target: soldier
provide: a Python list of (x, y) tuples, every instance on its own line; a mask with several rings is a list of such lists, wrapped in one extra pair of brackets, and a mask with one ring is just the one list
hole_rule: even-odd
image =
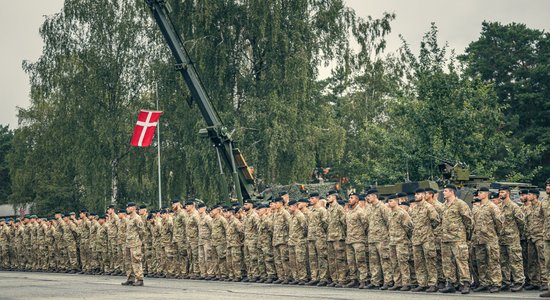
[(73, 221), (76, 213), (72, 212), (67, 215), (64, 215), (63, 220), (61, 224), (63, 229), (63, 235), (64, 247), (66, 248), (68, 259), (68, 265), (65, 272), (73, 274), (78, 272), (77, 244), (76, 239), (77, 231), (77, 227)]
[(100, 215), (97, 223), (96, 239), (95, 243), (96, 259), (100, 274), (104, 274), (106, 267), (108, 270), (108, 260), (107, 256), (108, 238), (106, 220), (104, 215)]
[(212, 228), (211, 229), (212, 255), (213, 276), (212, 280), (225, 280), (227, 273), (226, 251), (227, 247), (227, 242), (226, 237), (228, 226), (227, 219), (223, 215), (223, 206), (220, 204), (216, 204), (213, 208), (211, 212), (212, 219), (211, 224)]
[(442, 257), (443, 269), (447, 282), (447, 286), (439, 292), (450, 293), (456, 292), (455, 285), (462, 284), (461, 293), (466, 294), (470, 293), (470, 281), (471, 279), (468, 260), (469, 256), (467, 241), (471, 239), (472, 222), (473, 222), (470, 209), (464, 201), (456, 197), (457, 187), (451, 184), (447, 184), (443, 191), (443, 195), (446, 201), (444, 210), (441, 216), (441, 225)]
[[(546, 199), (543, 200), (542, 204), (542, 208), (544, 215), (544, 227), (543, 234), (545, 255), (545, 259), (547, 275), (547, 279), (550, 280), (550, 178), (545, 181), (545, 190), (547, 195)], [(541, 297), (550, 297), (550, 292), (547, 291), (539, 295)], [(546, 282), (546, 287), (548, 287), (548, 282)]]
[(128, 216), (124, 224), (126, 227), (125, 234), (124, 249), (125, 253), (124, 255), (127, 280), (121, 284), (123, 285), (143, 286), (142, 254), (141, 250), (142, 242), (141, 237), (143, 236), (144, 224), (140, 216), (136, 212), (136, 204), (130, 201), (127, 205), (127, 212)]
[[(441, 247), (441, 227), (437, 226), (433, 232), (435, 237), (436, 257), (437, 278), (438, 282), (438, 289), (443, 289), (446, 283), (442, 268)], [(444, 206), (438, 199), (437, 195), (437, 191), (431, 188), (425, 188), (425, 201), (430, 204), (434, 207), (440, 217), (443, 211)]]
[(478, 191), (478, 196), (481, 202), (476, 211), (474, 222), (474, 229), (472, 239), (475, 248), (476, 258), (478, 269), (480, 286), (475, 289), (475, 293), (488, 290), (492, 293), (499, 292), (502, 282), (502, 275), (500, 265), (500, 256), (498, 235), (502, 232), (502, 221), (499, 209), (494, 203), (489, 200), (489, 189), (486, 187), (481, 187)]
[(288, 284), (292, 284), (304, 285), (308, 281), (307, 276), (307, 221), (305, 217), (298, 207), (298, 202), (292, 199), (289, 203), (289, 211), (291, 215), (289, 226), (289, 234), (288, 241), (290, 269), (294, 280)]
[[(142, 254), (143, 256), (142, 265), (144, 277), (148, 277), (149, 269), (150, 271), (151, 255), (151, 249), (152, 245), (151, 242), (151, 238), (148, 219), (149, 214), (148, 212), (147, 205), (143, 204), (139, 206), (138, 214), (141, 218), (143, 222), (145, 227), (144, 232), (142, 239)], [(175, 263), (177, 264), (177, 260)]]
[(89, 241), (90, 249), (90, 265), (92, 270), (92, 274), (97, 274), (101, 273), (100, 267), (99, 265), (97, 249), (100, 246), (98, 245), (97, 232), (99, 227), (99, 223), (97, 219), (97, 213), (90, 213), (89, 219), (91, 224), (90, 225), (90, 243)]
[(243, 222), (244, 232), (244, 256), (246, 260), (247, 278), (243, 279), (243, 282), (255, 282), (259, 280), (260, 276), (258, 268), (258, 260), (259, 262), (258, 253), (258, 228), (260, 223), (260, 219), (256, 211), (253, 207), (253, 203), (251, 199), (245, 199), (242, 211), (244, 214)]
[(179, 278), (189, 279), (189, 272), (188, 274), (189, 267), (189, 262), (186, 241), (186, 232), (187, 214), (182, 207), (179, 199), (174, 199), (172, 202), (172, 208), (174, 212), (174, 225), (173, 238), (175, 243), (176, 249), (176, 266)]
[(160, 213), (162, 220), (161, 231), (161, 235), (160, 239), (162, 244), (162, 269), (165, 273), (160, 276), (163, 278), (167, 278), (171, 279), (175, 278), (176, 274), (176, 270), (174, 260), (176, 256), (176, 250), (174, 245), (173, 234), (174, 225), (172, 216), (165, 210), (167, 209), (162, 209)]
[(119, 257), (117, 240), (118, 236), (118, 226), (119, 220), (118, 216), (115, 212), (115, 205), (109, 205), (107, 212), (108, 216), (107, 227), (108, 245), (107, 246), (107, 255), (109, 259), (109, 263), (106, 269), (106, 275), (114, 275), (121, 274), (121, 267), (119, 264), (118, 256)]
[(346, 221), (345, 212), (342, 206), (338, 204), (337, 192), (334, 190), (330, 190), (327, 195), (329, 204), (328, 213), (327, 240), (328, 242), (328, 259), (330, 275), (333, 282), (328, 285), (330, 287), (342, 288), (346, 283), (346, 274), (347, 272), (345, 246)]
[(366, 286), (368, 278), (367, 260), (365, 242), (367, 237), (366, 233), (366, 229), (368, 225), (367, 213), (364, 209), (360, 207), (359, 195), (356, 193), (350, 193), (349, 198), (350, 209), (346, 215), (346, 239), (345, 237), (347, 261), (349, 268), (351, 281), (345, 286), (349, 288), (356, 287), (363, 290)]
[(0, 270), (7, 270), (9, 267), (9, 259), (8, 248), (9, 244), (8, 237), (8, 227), (6, 224), (6, 220), (4, 219), (0, 219)]
[(200, 279), (199, 258), (199, 248), (198, 241), (200, 217), (199, 214), (195, 208), (195, 204), (193, 200), (187, 200), (185, 204), (185, 208), (187, 212), (188, 216), (186, 226), (187, 241), (188, 249), (188, 253), (190, 261), (190, 266), (189, 273), (191, 273), (190, 279)]
[(127, 215), (125, 210), (120, 209), (118, 212), (117, 235), (117, 240), (116, 238), (117, 246), (117, 252), (118, 256), (117, 259), (120, 266), (121, 271), (120, 275), (123, 273), (127, 273), (127, 266), (128, 266), (125, 262), (125, 257), (126, 253), (125, 249), (126, 233), (127, 227), (126, 225), (128, 221), (127, 219)]
[(530, 204), (526, 216), (526, 232), (528, 243), (528, 260), (530, 284), (525, 286), (525, 290), (537, 290), (547, 283), (546, 265), (544, 255), (544, 214), (541, 203), (538, 199), (539, 195), (539, 190), (533, 189), (529, 191), (528, 199)]
[(272, 242), (274, 253), (274, 259), (276, 271), (278, 279), (272, 283), (276, 284), (286, 284), (290, 283), (291, 275), (289, 267), (289, 252), (288, 247), (289, 231), (290, 215), (288, 211), (283, 208), (283, 198), (279, 197), (274, 199), (273, 224), (273, 238)]
[[(528, 256), (528, 252), (527, 229), (527, 223), (521, 228), (520, 241), (522, 252), (522, 261), (525, 279), (525, 283), (524, 286), (531, 285), (530, 283), (531, 281), (529, 277), (529, 273)], [(529, 197), (529, 191), (525, 189), (520, 191), (520, 200), (523, 204), (519, 207), (522, 211), (524, 216), (527, 216), (530, 204)]]
[(525, 217), (521, 208), (510, 199), (510, 188), (507, 186), (501, 186), (498, 193), (498, 205), (500, 209), (503, 223), (502, 230), (499, 235), (500, 255), (500, 259), (503, 282), (502, 290), (511, 289), (512, 292), (518, 292), (522, 290), (525, 282), (522, 253), (520, 238), (525, 222)]
[(366, 288), (373, 289), (378, 288), (385, 290), (393, 286), (392, 282), (392, 278), (389, 243), (389, 232), (388, 228), (390, 209), (378, 199), (378, 189), (372, 189), (367, 192), (367, 200), (370, 205), (370, 209), (368, 215), (368, 220), (367, 233), (369, 245), (369, 265), (371, 273), (371, 282)]
[(308, 215), (308, 235), (307, 235), (309, 254), (309, 261), (311, 273), (311, 281), (306, 284), (309, 285), (326, 286), (328, 283), (328, 250), (327, 239), (328, 217), (328, 213), (324, 205), (320, 201), (319, 193), (311, 193), (309, 196), (309, 202), (312, 206)]
[(232, 208), (227, 211), (226, 215), (228, 218), (227, 240), (228, 252), (227, 250), (229, 263), (228, 265), (230, 277), (233, 282), (238, 282), (242, 280), (242, 263), (241, 259), (242, 255), (243, 237), (244, 235), (243, 226), (240, 220), (240, 214), (237, 208)]
[(410, 215), (404, 210), (399, 207), (397, 195), (391, 195), (387, 197), (390, 211), (388, 218), (388, 223), (390, 243), (390, 252), (391, 268), (394, 284), (389, 290), (395, 290), (408, 291), (411, 289), (410, 274), (410, 267), (409, 262), (411, 254), (411, 243), (410, 238), (412, 235), (413, 226)]
[(91, 223), (88, 218), (88, 212), (85, 208), (80, 210), (80, 218), (78, 224), (78, 232), (80, 239), (80, 257), (82, 268), (81, 274), (92, 274), (91, 264), (91, 260), (90, 231)]
[(424, 189), (419, 188), (415, 192), (415, 207), (411, 211), (412, 222), (414, 226), (412, 237), (414, 264), (416, 268), (417, 279), (419, 284), (417, 288), (413, 289), (414, 293), (423, 291), (430, 292), (438, 292), (437, 281), (437, 269), (436, 265), (437, 259), (435, 230), (441, 222), (440, 217), (435, 207), (425, 200), (426, 194)]
[(273, 225), (272, 218), (270, 212), (269, 206), (265, 205), (261, 205), (257, 208), (260, 220), (258, 231), (258, 245), (260, 249), (259, 255), (263, 256), (263, 261), (265, 273), (261, 275), (266, 277), (265, 278), (261, 278), (259, 282), (271, 283), (276, 280), (276, 275), (273, 252)]

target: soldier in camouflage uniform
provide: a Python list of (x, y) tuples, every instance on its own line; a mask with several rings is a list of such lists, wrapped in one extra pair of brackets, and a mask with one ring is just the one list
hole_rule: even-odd
[(228, 250), (227, 251), (229, 275), (231, 280), (234, 282), (238, 282), (241, 281), (243, 276), (242, 271), (242, 259), (241, 261), (242, 253), (243, 239), (244, 237), (243, 226), (240, 220), (240, 215), (238, 209), (232, 208), (225, 213), (228, 219), (228, 226), (227, 233), (226, 237)]
[(148, 276), (150, 269), (152, 247), (151, 236), (149, 228), (150, 223), (148, 221), (149, 213), (146, 205), (143, 204), (139, 206), (138, 214), (141, 218), (144, 224), (144, 230), (142, 240), (142, 254), (143, 256), (142, 265), (144, 277)]
[(0, 222), (0, 270), (6, 270), (8, 269), (10, 264), (9, 259), (9, 247), (8, 226), (5, 221), (5, 219), (1, 219)]
[(499, 209), (494, 203), (489, 200), (489, 189), (485, 187), (481, 187), (478, 191), (478, 197), (482, 201), (476, 211), (474, 222), (474, 227), (472, 239), (475, 248), (476, 258), (478, 269), (480, 286), (475, 289), (476, 292), (484, 291), (488, 290), (492, 293), (499, 292), (502, 282), (502, 275), (500, 265), (500, 255), (498, 235), (502, 230), (502, 221)]
[(175, 243), (176, 249), (176, 260), (175, 264), (177, 269), (178, 277), (187, 279), (189, 276), (188, 269), (189, 271), (189, 263), (186, 240), (187, 240), (186, 233), (187, 214), (184, 209), (183, 209), (179, 199), (175, 199), (172, 203), (172, 208), (174, 212), (174, 225), (173, 238)]
[(143, 236), (144, 224), (140, 216), (136, 212), (136, 207), (135, 203), (131, 202), (127, 204), (127, 211), (128, 215), (123, 224), (126, 226), (125, 232), (124, 249), (124, 260), (127, 279), (122, 285), (143, 286), (142, 254), (141, 250), (142, 242), (141, 237)]
[(520, 241), (520, 237), (525, 224), (525, 217), (521, 208), (510, 199), (510, 189), (506, 186), (502, 186), (499, 191), (499, 206), (501, 213), (503, 223), (502, 230), (499, 235), (500, 256), (501, 269), (504, 283), (502, 290), (511, 289), (512, 292), (518, 292), (522, 290), (525, 282), (525, 278), (523, 265), (522, 250)]
[(174, 260), (176, 256), (176, 250), (174, 245), (173, 236), (173, 230), (174, 228), (173, 219), (169, 212), (162, 208), (161, 213), (162, 222), (161, 229), (161, 234), (160, 238), (162, 245), (162, 269), (165, 273), (160, 277), (167, 278), (175, 278), (176, 274), (176, 270)]
[(345, 286), (349, 288), (357, 286), (360, 289), (365, 289), (368, 279), (367, 259), (365, 246), (366, 234), (366, 229), (368, 225), (367, 213), (364, 208), (361, 208), (359, 202), (359, 195), (353, 192), (349, 197), (350, 210), (346, 214), (346, 239), (345, 237), (347, 262), (349, 267), (350, 277), (350, 282)]
[(525, 286), (525, 290), (537, 290), (547, 283), (546, 265), (544, 255), (544, 213), (542, 207), (542, 203), (538, 201), (539, 193), (537, 189), (529, 190), (528, 200), (530, 204), (527, 210), (526, 219), (526, 233), (528, 241), (528, 260), (530, 284)]
[(260, 219), (258, 230), (258, 245), (260, 249), (260, 253), (259, 255), (263, 256), (263, 268), (265, 274), (261, 274), (261, 276), (266, 276), (257, 281), (260, 282), (271, 283), (275, 280), (276, 276), (275, 265), (274, 261), (272, 239), (273, 241), (273, 232), (272, 215), (271, 217), (269, 206), (265, 205), (262, 205), (257, 208)]
[(279, 197), (274, 199), (274, 210), (272, 211), (273, 221), (273, 237), (272, 242), (274, 253), (274, 259), (276, 271), (278, 279), (273, 283), (278, 284), (289, 284), (292, 276), (289, 266), (289, 251), (288, 246), (289, 232), (290, 214), (283, 206), (283, 198)]
[(389, 222), (390, 209), (378, 199), (378, 190), (372, 189), (367, 192), (367, 200), (370, 206), (368, 217), (369, 222), (367, 227), (368, 231), (367, 235), (369, 244), (369, 265), (371, 273), (371, 283), (366, 287), (370, 289), (378, 288), (385, 290), (393, 285), (392, 271), (390, 259), (389, 236), (388, 226)]
[(213, 277), (212, 280), (225, 280), (227, 273), (227, 263), (226, 258), (227, 242), (226, 237), (228, 226), (227, 219), (223, 215), (223, 206), (220, 204), (215, 205), (211, 212), (211, 232), (212, 254)]
[(464, 201), (456, 197), (456, 186), (449, 184), (443, 190), (443, 194), (446, 201), (444, 210), (441, 216), (441, 225), (442, 229), (441, 233), (442, 249), (443, 270), (447, 281), (447, 286), (439, 292), (448, 293), (456, 292), (455, 285), (462, 284), (461, 293), (466, 294), (470, 293), (470, 282), (471, 278), (469, 268), (469, 254), (467, 241), (471, 239), (472, 222), (473, 222), (470, 208)]
[(198, 207), (200, 216), (199, 229), (199, 264), (201, 276), (210, 281), (213, 277), (214, 270), (212, 258), (212, 245), (211, 241), (212, 227), (212, 219), (208, 213), (205, 204), (199, 202)]
[(107, 251), (109, 259), (109, 263), (107, 268), (105, 272), (114, 275), (120, 272), (121, 268), (119, 264), (118, 257), (119, 257), (117, 240), (118, 238), (118, 226), (119, 220), (118, 216), (115, 212), (115, 208), (114, 205), (110, 205), (107, 211), (108, 215), (107, 228), (108, 242)]
[(186, 226), (188, 253), (190, 261), (190, 268), (189, 272), (193, 275), (190, 276), (191, 279), (196, 279), (200, 277), (199, 260), (199, 247), (198, 242), (200, 217), (199, 214), (195, 208), (195, 204), (193, 200), (188, 200), (185, 204), (185, 208), (187, 212), (188, 216)]
[(90, 239), (90, 231), (91, 223), (88, 218), (88, 211), (85, 209), (81, 209), (80, 214), (80, 218), (78, 224), (78, 232), (80, 239), (79, 249), (80, 251), (80, 257), (82, 268), (81, 274), (91, 274), (92, 270), (91, 257), (91, 253), (90, 248), (91, 250)]
[(419, 286), (412, 290), (416, 292), (424, 291), (429, 292), (437, 292), (437, 269), (436, 265), (437, 259), (435, 230), (441, 222), (440, 217), (435, 207), (425, 200), (426, 194), (423, 189), (417, 189), (415, 193), (415, 207), (411, 211), (412, 222), (414, 226), (412, 237), (414, 264), (416, 269), (416, 273)]
[(117, 252), (118, 256), (117, 257), (118, 263), (120, 267), (121, 273), (127, 273), (128, 270), (126, 268), (129, 266), (125, 263), (125, 259), (126, 254), (125, 249), (126, 233), (127, 225), (126, 227), (127, 220), (127, 216), (124, 210), (118, 210), (117, 237), (116, 241), (117, 243)]
[[(437, 278), (438, 282), (438, 289), (441, 289), (445, 287), (445, 283), (446, 281), (444, 276), (442, 267), (441, 248), (441, 226), (437, 226), (433, 232), (435, 237), (436, 257)], [(439, 216), (443, 213), (444, 205), (438, 200), (437, 191), (431, 188), (426, 188), (425, 191), (426, 191), (425, 196), (425, 201), (430, 204), (434, 207)]]
[(330, 287), (343, 287), (346, 283), (346, 272), (347, 274), (345, 238), (346, 230), (346, 219), (343, 207), (338, 204), (337, 192), (333, 190), (328, 192), (328, 204), (329, 202), (328, 215), (327, 237), (328, 245), (328, 259), (330, 275), (333, 282), (328, 285)]
[[(546, 180), (545, 189), (547, 196), (542, 202), (542, 206), (544, 217), (544, 227), (543, 234), (545, 255), (545, 259), (547, 275), (547, 279), (550, 280), (550, 178)], [(547, 298), (550, 297), (550, 292), (546, 291), (539, 296)], [(548, 280), (545, 286), (548, 288)]]
[(298, 208), (298, 201), (292, 200), (288, 203), (291, 216), (289, 224), (289, 232), (288, 243), (289, 253), (290, 271), (294, 280), (288, 284), (291, 284), (305, 285), (308, 280), (307, 276), (307, 221), (304, 215)]
[(247, 278), (243, 279), (244, 283), (250, 281), (254, 282), (260, 279), (260, 276), (258, 268), (258, 235), (257, 235), (260, 219), (257, 213), (253, 207), (253, 202), (249, 199), (245, 199), (243, 208), (244, 216), (243, 220), (244, 232), (244, 256), (246, 260)]
[(62, 237), (64, 246), (67, 252), (68, 260), (68, 264), (66, 264), (66, 272), (73, 274), (78, 271), (77, 245), (76, 237), (77, 233), (77, 227), (71, 218), (74, 218), (74, 213), (69, 213), (71, 214), (63, 216), (63, 222), (61, 223), (61, 227), (63, 231), (63, 235)]
[(394, 290), (409, 291), (411, 288), (410, 273), (410, 267), (409, 262), (411, 254), (411, 242), (410, 238), (412, 235), (413, 226), (410, 215), (406, 211), (399, 207), (398, 200), (396, 195), (390, 195), (388, 198), (388, 206), (390, 210), (389, 218), (388, 222), (390, 242), (390, 257), (392, 265), (392, 269), (394, 284), (395, 285), (388, 290)]
[(108, 268), (108, 260), (107, 256), (108, 238), (106, 220), (104, 215), (100, 215), (99, 218), (97, 228), (95, 241), (95, 245), (96, 259), (100, 274), (104, 274), (106, 269)]
[(328, 247), (327, 240), (328, 218), (328, 213), (325, 207), (320, 202), (320, 198), (318, 193), (310, 193), (309, 202), (312, 206), (308, 215), (308, 235), (307, 235), (309, 255), (309, 261), (311, 276), (311, 281), (306, 284), (309, 285), (326, 286), (328, 283)]

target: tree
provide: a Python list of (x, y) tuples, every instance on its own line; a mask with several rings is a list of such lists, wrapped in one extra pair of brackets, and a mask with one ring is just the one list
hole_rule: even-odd
[(0, 125), (0, 204), (6, 203), (11, 192), (11, 182), (9, 174), (9, 166), (7, 160), (7, 156), (11, 148), (13, 137), (13, 132), (9, 128), (9, 126)]

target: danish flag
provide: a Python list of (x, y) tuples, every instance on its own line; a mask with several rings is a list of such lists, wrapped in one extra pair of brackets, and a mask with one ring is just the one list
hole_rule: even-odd
[(131, 146), (144, 147), (148, 147), (151, 143), (160, 117), (163, 111), (155, 111), (141, 110), (138, 116), (138, 120), (134, 129), (134, 133), (131, 142)]

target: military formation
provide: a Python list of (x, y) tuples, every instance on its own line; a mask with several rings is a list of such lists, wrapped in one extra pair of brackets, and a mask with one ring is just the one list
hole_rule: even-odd
[[(497, 193), (483, 187), (477, 190), (471, 206), (456, 196), (457, 186), (448, 185), (440, 192), (430, 189), (417, 189), (412, 197), (403, 193), (382, 197), (375, 188), (363, 194), (351, 192), (345, 200), (339, 199), (338, 191), (330, 191), (325, 195), (310, 193), (308, 198), (292, 199), (284, 192), (266, 204), (246, 199), (242, 207), (238, 205), (226, 206), (219, 204), (209, 208), (201, 201), (175, 199), (169, 208), (149, 211), (146, 206), (129, 203), (125, 209), (117, 210), (111, 205), (104, 214), (98, 215), (83, 209), (78, 213), (56, 214), (51, 218), (39, 218), (35, 215), (0, 221), (0, 270), (113, 275), (126, 275), (127, 279), (122, 285), (142, 286), (144, 277), (261, 283), (343, 288), (373, 289), (398, 291), (456, 293), (542, 290), (541, 297), (550, 297), (548, 282), (550, 267), (550, 199), (540, 199), (539, 190), (520, 190), (520, 204), (512, 200), (510, 188), (502, 185)], [(550, 195), (550, 179), (546, 184), (546, 193)]]

